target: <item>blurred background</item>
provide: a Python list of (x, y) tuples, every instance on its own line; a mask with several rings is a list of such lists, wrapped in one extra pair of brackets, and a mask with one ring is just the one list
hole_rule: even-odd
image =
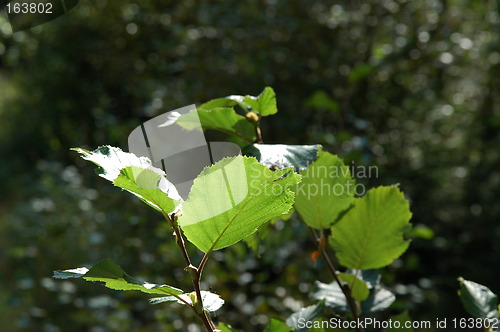
[[(266, 143), (322, 144), (325, 150), (341, 155), (348, 164), (378, 166), (378, 176), (359, 180), (370, 186), (399, 183), (411, 203), (415, 229), (410, 250), (383, 273), (383, 280), (398, 297), (389, 314), (408, 310), (414, 320), (467, 316), (456, 294), (458, 275), (486, 285), (499, 295), (500, 258), (500, 14), (498, 1), (442, 0), (292, 1), (276, 0), (207, 2), (199, 0), (169, 1), (82, 1), (66, 15), (30, 30), (13, 33), (4, 12), (0, 16), (0, 331), (198, 331), (199, 324), (188, 309), (175, 304), (149, 305), (146, 294), (116, 292), (78, 280), (58, 281), (51, 279), (53, 270), (91, 265), (104, 257), (112, 258), (134, 277), (191, 289), (181, 257), (163, 217), (94, 174), (93, 166), (68, 150), (72, 147), (94, 148), (105, 143), (127, 149), (127, 135), (143, 121), (176, 108), (231, 94), (258, 94), (266, 86), (272, 86), (277, 93), (279, 113), (262, 121), (263, 137)], [(250, 332), (262, 330), (270, 317), (285, 317), (302, 306), (313, 304), (309, 296), (315, 281), (332, 282), (321, 261), (313, 262), (308, 255), (315, 249), (306, 228), (294, 217), (277, 224), (262, 241), (259, 256), (244, 243), (214, 254), (205, 274), (205, 287), (221, 295), (227, 302), (214, 318)], [(191, 247), (196, 263), (202, 257)]]

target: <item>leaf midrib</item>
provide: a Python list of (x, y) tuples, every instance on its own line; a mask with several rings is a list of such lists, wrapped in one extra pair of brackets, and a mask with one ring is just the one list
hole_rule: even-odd
[(236, 212), (232, 218), (227, 224), (219, 235), (209, 248), (206, 254), (209, 254), (220, 240), (230, 226), (243, 210), (246, 205), (256, 196), (254, 195), (250, 195), (248, 199), (241, 205), (240, 209)]

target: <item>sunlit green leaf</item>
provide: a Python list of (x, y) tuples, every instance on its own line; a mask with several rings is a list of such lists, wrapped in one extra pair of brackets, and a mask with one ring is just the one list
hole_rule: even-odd
[(85, 268), (71, 269), (54, 272), (54, 278), (61, 279), (81, 277), (87, 281), (98, 282), (103, 282), (106, 287), (112, 289), (117, 290), (128, 291), (133, 290), (140, 291), (144, 293), (162, 295), (170, 295), (177, 296), (184, 293), (182, 290), (166, 285), (159, 285), (146, 282), (142, 282), (132, 277), (122, 270), (121, 267), (109, 259), (104, 259), (93, 266), (89, 269)]
[(273, 172), (257, 162), (255, 158), (238, 156), (231, 158), (225, 158), (213, 166), (205, 168), (199, 176), (195, 179), (187, 201), (183, 204), (183, 213), (178, 222), (188, 240), (205, 252), (216, 250), (232, 245), (253, 233), (265, 222), (288, 211), (293, 204), (294, 194), (290, 189), (300, 180), (300, 176), (290, 169), (286, 169)]
[(182, 200), (173, 184), (167, 181), (164, 175), (163, 171), (156, 172), (149, 169), (145, 169), (134, 166), (124, 168), (120, 171), (120, 175), (113, 181), (113, 184), (134, 194), (135, 195), (147, 204), (159, 211), (169, 214), (180, 204)]
[[(204, 309), (209, 312), (214, 312), (221, 308), (225, 301), (218, 295), (207, 291), (201, 291), (201, 295)], [(197, 295), (193, 292), (191, 293), (183, 294), (176, 296), (178, 297), (170, 296), (153, 298), (148, 301), (153, 304), (158, 304), (166, 302), (176, 302), (180, 304), (187, 305), (187, 304), (192, 305), (192, 297)]]
[(234, 109), (225, 107), (227, 108), (216, 108), (208, 110), (204, 109), (198, 109), (182, 115), (176, 120), (176, 124), (188, 130), (199, 129), (204, 131), (211, 130), (218, 131), (235, 139), (235, 142), (241, 146), (245, 146), (254, 142), (256, 138), (255, 131), (255, 127), (243, 116), (236, 113)]
[(213, 99), (198, 106), (197, 109), (200, 110), (212, 110), (218, 108), (226, 108), (233, 107), (238, 105), (243, 108), (246, 108), (244, 104), (240, 104), (243, 100), (243, 96), (236, 95), (232, 95), (230, 96)]
[(302, 178), (301, 182), (297, 187), (296, 191), (295, 208), (307, 225), (316, 229), (322, 229), (329, 228), (335, 221), (340, 213), (348, 208), (353, 203), (355, 189), (353, 180), (348, 167), (344, 165), (342, 160), (336, 156), (326, 152), (319, 152), (319, 158), (310, 165), (308, 169), (301, 172)]
[(458, 279), (460, 286), (458, 293), (462, 303), (467, 312), (473, 317), (478, 318), (499, 318), (500, 316), (497, 307), (497, 296), (487, 287), (471, 281), (466, 280), (461, 277)]
[(307, 331), (307, 328), (301, 326), (300, 322), (311, 322), (318, 318), (320, 318), (323, 314), (325, 306), (325, 302), (323, 299), (322, 301), (314, 305), (303, 308), (299, 311), (294, 313), (286, 320), (286, 325), (294, 328), (293, 331), (296, 332), (300, 332)]
[(274, 115), (277, 111), (276, 98), (274, 90), (270, 87), (266, 87), (258, 96), (252, 96), (248, 95), (244, 96), (238, 95), (233, 95), (222, 98), (214, 99), (199, 106), (198, 109), (203, 110), (211, 110), (217, 108), (239, 106), (247, 112), (252, 111), (261, 115), (262, 116)]
[(362, 301), (368, 298), (370, 292), (368, 287), (366, 283), (356, 276), (357, 275), (346, 273), (339, 273), (338, 276), (339, 279), (344, 282), (348, 285), (351, 291), (351, 296), (356, 299)]
[(102, 146), (93, 151), (89, 151), (79, 148), (73, 149), (82, 155), (82, 158), (92, 162), (99, 166), (96, 171), (100, 176), (110, 181), (116, 186), (126, 190), (130, 192), (155, 209), (167, 214), (172, 212), (182, 201), (174, 185), (168, 181), (165, 174), (162, 170), (152, 166), (151, 161), (145, 157), (138, 157), (131, 153), (127, 153), (118, 148), (109, 146)]
[(267, 87), (256, 97), (246, 95), (243, 99), (244, 104), (251, 108), (252, 111), (261, 115), (262, 116), (266, 116), (275, 114), (279, 111), (277, 109), (276, 96), (274, 91), (271, 87)]
[(352, 208), (331, 228), (332, 232), (330, 243), (335, 251), (340, 264), (346, 267), (354, 269), (369, 269), (387, 266), (407, 250), (409, 242), (404, 239), (403, 235), (410, 225), (409, 221), (412, 215), (409, 209), (409, 204), (397, 187), (378, 187), (369, 191), (364, 197), (356, 199)]
[(296, 172), (300, 172), (300, 171), (308, 168), (311, 163), (318, 159), (319, 152), (321, 151), (321, 145), (286, 145), (278, 144), (274, 145), (270, 144), (254, 144), (247, 147), (241, 151), (246, 155), (255, 157), (259, 162), (269, 168), (276, 169), (281, 169), (293, 166)]

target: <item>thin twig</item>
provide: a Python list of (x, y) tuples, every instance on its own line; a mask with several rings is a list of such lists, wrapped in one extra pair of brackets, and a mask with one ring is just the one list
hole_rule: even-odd
[(191, 262), (189, 255), (187, 251), (181, 231), (177, 223), (176, 217), (173, 213), (172, 216), (168, 215), (169, 214), (164, 214), (165, 218), (167, 219), (171, 226), (175, 234), (175, 236), (177, 244), (181, 250), (181, 251), (188, 266), (192, 265)]
[(335, 280), (338, 284), (344, 295), (349, 308), (354, 319), (357, 319), (358, 317), (357, 311), (353, 303), (349, 287), (345, 287), (337, 276), (337, 272), (332, 262), (327, 254), (325, 249), (313, 228), (309, 227), (309, 230), (315, 241), (318, 245), (320, 253), (325, 261), (328, 268), (333, 276)]
[(200, 279), (200, 275), (197, 268), (192, 265), (190, 257), (185, 245), (184, 239), (181, 232), (180, 228), (177, 222), (177, 215), (173, 214), (171, 215), (163, 214), (171, 226), (174, 232), (176, 238), (176, 242), (182, 253), (187, 265), (185, 269), (190, 274), (197, 299), (198, 303), (194, 303), (190, 306), (202, 321), (204, 325), (208, 332), (213, 332), (215, 329), (215, 325), (208, 315), (204, 309), (203, 303), (203, 299), (201, 294)]
[(198, 274), (200, 278), (203, 271), (205, 265), (208, 259), (210, 251), (206, 252), (208, 253), (205, 253), (199, 265), (198, 270)]
[(260, 128), (260, 124), (261, 116), (259, 113), (257, 116), (258, 118), (256, 119), (258, 119), (255, 124), (256, 139), (256, 143), (259, 144), (264, 144), (263, 138), (262, 137), (262, 133)]
[(264, 142), (262, 136), (262, 134), (260, 128), (257, 123), (256, 130), (256, 140), (258, 144), (263, 144)]

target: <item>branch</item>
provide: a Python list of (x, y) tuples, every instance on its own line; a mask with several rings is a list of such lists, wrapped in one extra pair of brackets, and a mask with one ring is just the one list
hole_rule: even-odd
[(182, 253), (187, 264), (185, 270), (190, 274), (197, 299), (197, 302), (191, 306), (196, 314), (202, 321), (204, 325), (208, 332), (213, 332), (215, 329), (215, 325), (207, 314), (204, 308), (203, 303), (203, 299), (201, 295), (200, 278), (201, 273), (199, 273), (197, 268), (191, 264), (191, 260), (187, 251), (182, 233), (179, 226), (177, 222), (178, 215), (174, 213), (170, 215), (164, 213), (163, 215), (167, 220), (171, 226), (174, 232), (176, 238), (176, 242)]
[(318, 245), (320, 253), (325, 261), (328, 268), (332, 274), (335, 280), (339, 285), (346, 299), (347, 304), (354, 319), (358, 319), (358, 314), (353, 302), (352, 303), (352, 298), (349, 286), (344, 286), (338, 277), (337, 272), (334, 266), (326, 252), (324, 245), (321, 243), (321, 239), (317, 235), (314, 229), (308, 226), (308, 228), (314, 240)]

